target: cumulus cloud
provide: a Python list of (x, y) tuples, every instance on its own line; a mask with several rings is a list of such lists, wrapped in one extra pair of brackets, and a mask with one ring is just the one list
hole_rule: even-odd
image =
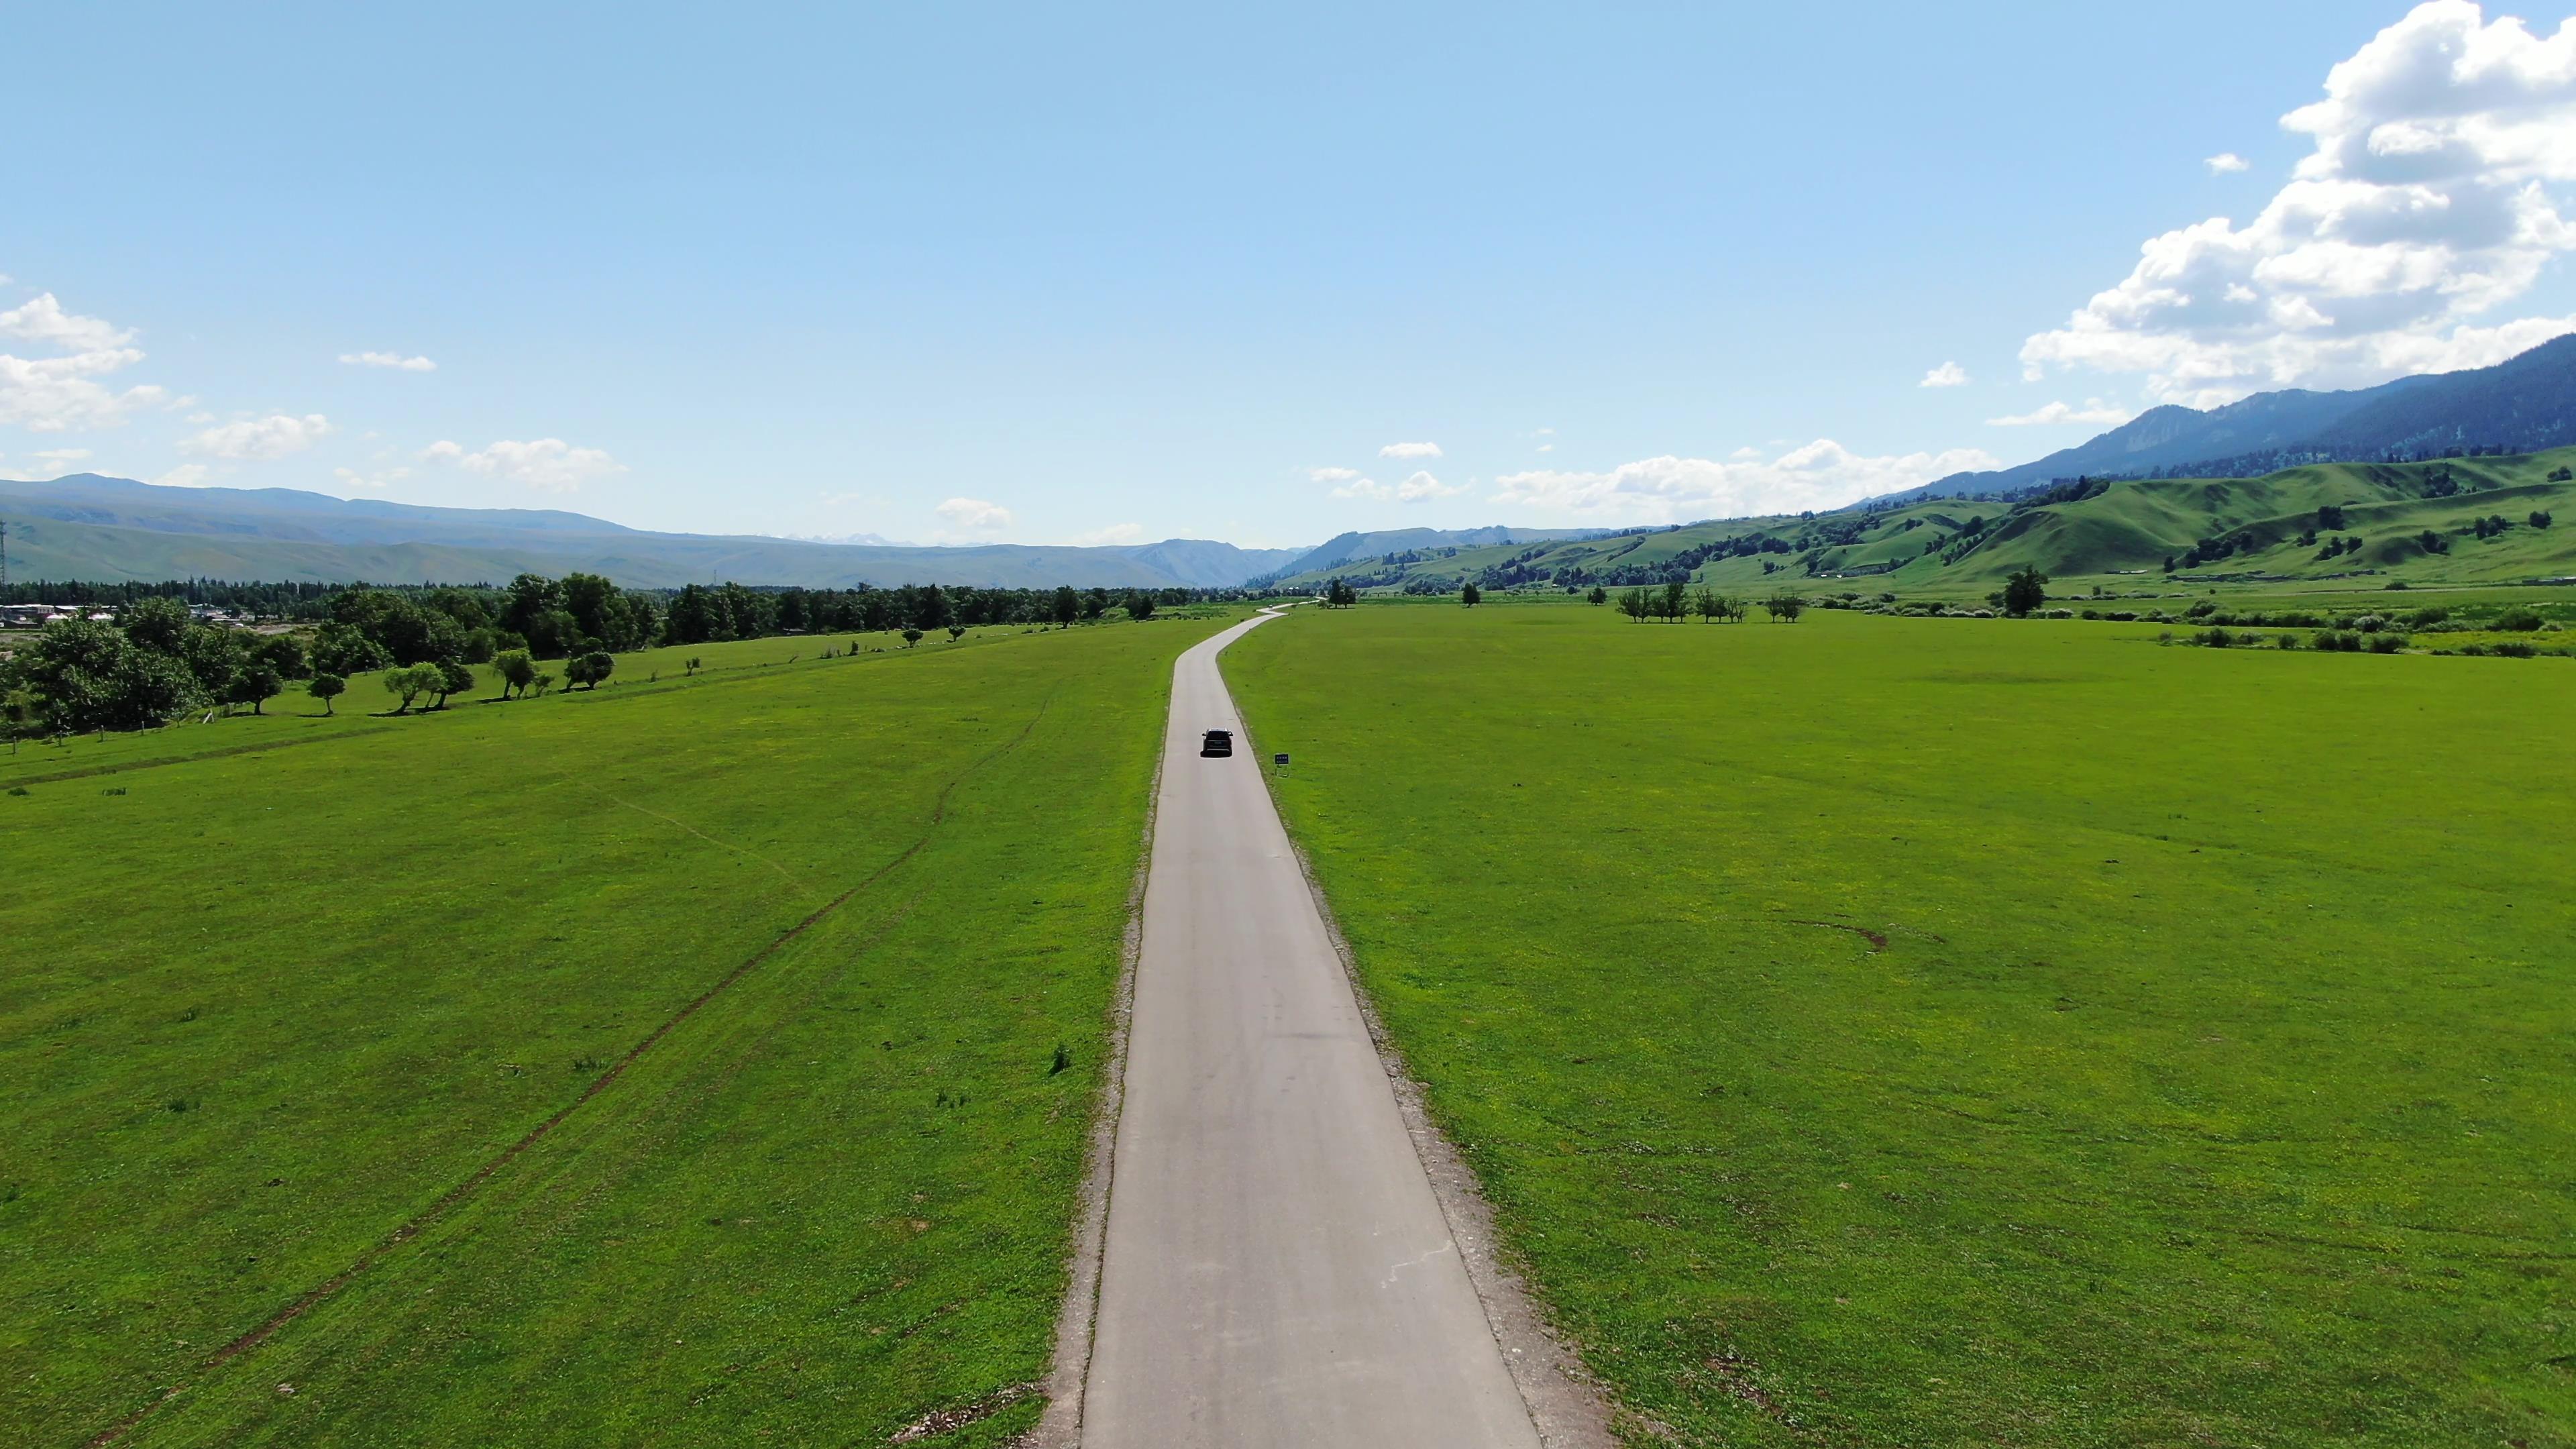
[(346, 487), (378, 491), (410, 476), (411, 469), (398, 466), (371, 474), (344, 467), (334, 469), (334, 476)]
[(1874, 457), (1856, 455), (1832, 440), (1818, 440), (1773, 458), (1725, 461), (1667, 456), (1636, 461), (1601, 472), (1533, 471), (1500, 476), (1494, 502), (1623, 522), (1669, 522), (1835, 508), (1868, 496), (1906, 489), (1956, 472), (2000, 468), (1997, 458), (1975, 448)]
[(1927, 372), (1917, 386), (1924, 388), (1947, 388), (1965, 385), (1971, 380), (1965, 370), (1956, 361), (1946, 361)]
[(0, 337), (30, 343), (59, 355), (31, 357), (0, 353), (0, 424), (16, 424), (40, 433), (116, 425), (134, 410), (165, 401), (167, 392), (158, 386), (135, 386), (119, 392), (97, 380), (141, 361), (145, 354), (131, 345), (133, 332), (102, 320), (66, 312), (52, 293), (42, 294), (0, 315)]
[(395, 352), (377, 351), (339, 354), (338, 360), (341, 364), (419, 372), (436, 371), (437, 364), (427, 357), (418, 355), (407, 357)]
[(1108, 525), (1076, 536), (1072, 539), (1073, 546), (1092, 547), (1125, 545), (1139, 542), (1144, 536), (1143, 526), (1133, 523), (1120, 523)]
[(1009, 528), (1015, 519), (1010, 509), (992, 502), (962, 497), (952, 497), (937, 505), (933, 511), (955, 528), (972, 533), (994, 533)]
[(2223, 152), (2204, 159), (2204, 165), (2212, 175), (2240, 173), (2249, 169), (2250, 163), (2244, 158), (2232, 152)]
[(2131, 411), (2097, 398), (2089, 398), (2080, 409), (2063, 401), (2053, 401), (2030, 413), (1986, 419), (1989, 426), (2027, 426), (2071, 423), (2117, 425), (2129, 421), (2135, 414)]
[(1461, 495), (1472, 490), (1469, 484), (1445, 484), (1427, 471), (1417, 471), (1397, 484), (1390, 486), (1345, 470), (1318, 470), (1346, 474), (1348, 482), (1332, 490), (1332, 497), (1380, 502), (1414, 503)]
[(1443, 456), (1441, 448), (1434, 442), (1400, 442), (1388, 444), (1379, 450), (1379, 456), (1392, 459), (1438, 458)]
[(92, 450), (84, 448), (39, 449), (34, 455), (41, 468), (53, 471), (58, 475), (72, 471), (94, 455)]
[(147, 481), (161, 486), (190, 487), (204, 487), (211, 471), (204, 465), (191, 463), (180, 465)]
[(1359, 479), (1363, 476), (1356, 470), (1343, 467), (1319, 467), (1307, 469), (1311, 481), (1322, 483), (1340, 483)]
[(2576, 232), (2552, 191), (2576, 179), (2576, 23), (2542, 39), (2508, 16), (2489, 23), (2471, 0), (2433, 0), (2418, 7), (2328, 72), (2324, 99), (2284, 116), (2284, 128), (2313, 138), (2314, 148), (2261, 212), (2242, 228), (2217, 217), (2149, 239), (2133, 272), (2077, 310), (2062, 328), (2030, 336), (2020, 354), (2029, 377), (2074, 367), (2144, 375), (2152, 397), (2204, 406), (2279, 385), (2357, 386), (2407, 372), (2488, 365), (2576, 326), (2576, 317), (2488, 320), (2530, 289), (2554, 256), (2576, 247)]
[(480, 474), (514, 480), (538, 491), (573, 492), (586, 483), (626, 471), (604, 450), (572, 446), (558, 437), (527, 441), (499, 440), (478, 451), (469, 452), (453, 441), (437, 441), (421, 455), (427, 460), (449, 462)]
[(297, 417), (280, 414), (264, 418), (241, 420), (208, 428), (182, 441), (183, 452), (237, 461), (269, 461), (306, 450), (334, 430), (325, 417), (319, 414)]

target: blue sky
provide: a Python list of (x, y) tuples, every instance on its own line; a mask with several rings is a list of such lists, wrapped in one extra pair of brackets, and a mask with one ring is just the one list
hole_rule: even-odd
[(75, 471), (471, 506), (566, 507), (657, 529), (1042, 542), (1201, 537), (1286, 546), (1354, 527), (1633, 523), (1839, 502), (1975, 462), (2036, 458), (2160, 400), (2207, 404), (2287, 382), (2330, 387), (2491, 360), (2559, 331), (2576, 306), (2557, 209), (2576, 175), (2576, 47), (2556, 14), (2473, 5), (2173, 2), (2165, 5), (1414, 7), (550, 7), (14, 6), (0, 22), (14, 67), (0, 284), (0, 477)]

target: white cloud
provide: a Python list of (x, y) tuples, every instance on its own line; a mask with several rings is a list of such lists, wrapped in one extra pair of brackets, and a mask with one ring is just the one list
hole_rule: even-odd
[(1319, 467), (1307, 469), (1311, 481), (1322, 483), (1336, 483), (1359, 479), (1363, 476), (1356, 470), (1343, 467)]
[(975, 533), (994, 533), (1009, 528), (1015, 520), (1010, 509), (992, 502), (962, 497), (952, 497), (937, 505), (933, 511), (957, 529)]
[(2135, 413), (2097, 398), (2089, 398), (2080, 409), (2062, 401), (2053, 401), (2031, 413), (1986, 419), (1989, 426), (2027, 426), (2071, 423), (2117, 425), (2129, 421)]
[(1442, 450), (1435, 442), (1399, 442), (1386, 445), (1379, 450), (1379, 456), (1392, 459), (1438, 458), (1443, 456)]
[(1870, 496), (1907, 489), (1959, 471), (1990, 470), (2002, 465), (1984, 450), (1972, 448), (1881, 457), (1857, 456), (1831, 440), (1818, 440), (1769, 460), (1721, 461), (1667, 456), (1637, 461), (1603, 472), (1532, 471), (1500, 476), (1494, 502), (1624, 522), (1668, 522), (1833, 508)]
[(364, 474), (346, 467), (334, 468), (334, 476), (344, 485), (353, 488), (372, 490), (380, 490), (410, 476), (411, 469), (398, 466), (377, 473)]
[(0, 312), (0, 336), (39, 343), (68, 352), (97, 352), (123, 348), (133, 340), (132, 330), (119, 328), (103, 320), (66, 313), (54, 295), (45, 292), (12, 311)]
[(148, 481), (161, 486), (186, 487), (204, 487), (210, 471), (205, 465), (191, 463), (180, 465)]
[(1351, 480), (1344, 486), (1333, 489), (1331, 496), (1380, 502), (1414, 503), (1461, 495), (1472, 490), (1470, 484), (1445, 484), (1427, 471), (1417, 471), (1398, 484), (1389, 486), (1344, 470), (1331, 470), (1348, 474)]
[(1536, 449), (1537, 452), (1544, 453), (1548, 453), (1554, 450), (1554, 443), (1540, 444)]
[(0, 353), (0, 424), (16, 424), (38, 432), (114, 426), (136, 409), (165, 401), (166, 389), (144, 385), (117, 392), (96, 381), (142, 360), (145, 354), (130, 345), (134, 333), (99, 319), (67, 313), (50, 292), (0, 314), (0, 337), (33, 343), (64, 355), (32, 358)]
[(306, 450), (334, 430), (323, 415), (315, 414), (300, 418), (284, 415), (238, 421), (205, 429), (180, 443), (181, 451), (235, 461), (271, 460)]
[(2204, 159), (2204, 164), (2209, 172), (2214, 175), (2240, 173), (2249, 169), (2250, 163), (2244, 158), (2232, 152), (2223, 152)]
[(435, 371), (438, 364), (424, 356), (403, 357), (400, 353), (380, 351), (339, 354), (338, 360), (341, 364), (419, 372)]
[(605, 450), (572, 446), (558, 437), (527, 441), (498, 440), (479, 451), (469, 452), (453, 441), (436, 441), (421, 454), (425, 460), (451, 462), (482, 475), (511, 479), (538, 491), (575, 492), (584, 484), (625, 471)]
[(1924, 388), (1947, 388), (1965, 385), (1971, 380), (1961, 365), (1953, 361), (1946, 361), (1927, 372), (1917, 386)]
[(1139, 542), (1144, 536), (1143, 526), (1133, 523), (1120, 523), (1106, 526), (1075, 536), (1071, 541), (1074, 546), (1093, 547), (1125, 545)]
[(2576, 326), (2576, 318), (2487, 319), (2527, 292), (2554, 256), (2576, 247), (2576, 226), (2563, 217), (2551, 189), (2576, 180), (2576, 23), (2543, 40), (2510, 16), (2489, 24), (2471, 0), (2424, 3), (2330, 70), (2323, 100), (2289, 113), (2281, 124), (2314, 139), (2314, 151), (2244, 228), (2218, 217), (2149, 239), (2131, 275), (2078, 309), (2063, 328), (2030, 336), (2021, 353), (2028, 377), (2070, 367), (2144, 375), (2154, 398), (2206, 406), (2276, 385), (2355, 386), (2407, 372), (2487, 365)]
[(74, 471), (77, 466), (93, 456), (92, 450), (84, 448), (60, 448), (37, 451), (33, 456), (40, 461), (39, 466), (53, 471), (58, 475)]

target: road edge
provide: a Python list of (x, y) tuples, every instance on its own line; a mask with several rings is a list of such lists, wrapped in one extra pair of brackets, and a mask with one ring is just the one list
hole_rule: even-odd
[[(1471, 1166), (1428, 1114), (1423, 1089), (1389, 1036), (1303, 843), (1288, 829), (1270, 770), (1262, 769), (1263, 782), (1384, 1070), (1409, 1136), (1476, 1293), (1489, 1328), (1544, 1449), (1619, 1449), (1622, 1441), (1613, 1428), (1615, 1411), (1605, 1385), (1585, 1368), (1571, 1346), (1545, 1321), (1519, 1272), (1501, 1258), (1492, 1212)], [(1237, 700), (1234, 708), (1250, 746), (1255, 742), (1254, 727)], [(1224, 675), (1222, 649), (1216, 659), (1220, 680)], [(1257, 765), (1262, 756), (1257, 746), (1250, 750)]]
[(1079, 1449), (1085, 1392), (1096, 1327), (1108, 1205), (1114, 1177), (1114, 1152), (1124, 1096), (1124, 1077), (1143, 927), (1142, 910), (1152, 859), (1163, 772), (1167, 761), (1172, 689), (1166, 688), (1153, 770), (1148, 781), (1139, 857), (1129, 891), (1118, 975), (1111, 1002), (1101, 1087), (1095, 1103), (1069, 1260), (1066, 1292), (1058, 1317), (1053, 1356), (1040, 1388), (1046, 1402), (1037, 1425), (1011, 1441), (1015, 1449)]

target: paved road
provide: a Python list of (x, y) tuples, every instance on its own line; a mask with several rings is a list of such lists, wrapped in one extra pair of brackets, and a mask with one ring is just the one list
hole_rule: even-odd
[(1537, 1448), (1539, 1443), (1406, 1131), (1355, 1000), (1259, 775), (1267, 757), (1199, 758), (1204, 729), (1243, 731), (1216, 667), (1216, 655), (1260, 619), (1194, 647), (1179, 659), (1144, 912), (1123, 1108), (1115, 1142), (1098, 1314), (1082, 1417), (1084, 1449), (1379, 1445)]

